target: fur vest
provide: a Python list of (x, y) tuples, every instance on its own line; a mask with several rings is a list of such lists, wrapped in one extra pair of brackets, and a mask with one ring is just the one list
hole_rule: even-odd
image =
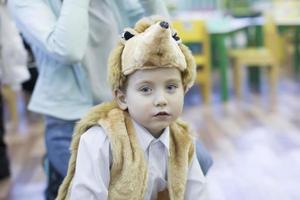
[[(69, 199), (69, 192), (75, 170), (77, 154), (80, 137), (87, 130), (92, 126), (99, 125), (104, 129), (110, 140), (113, 160), (110, 175), (110, 180), (108, 196), (108, 200), (143, 200), (147, 187), (147, 166), (144, 157), (144, 153), (139, 145), (131, 119), (127, 112), (120, 109), (114, 101), (96, 106), (88, 113), (87, 117), (83, 118), (76, 126), (71, 145), (71, 157), (69, 162), (68, 173), (59, 189), (57, 200), (62, 200)], [(178, 120), (170, 125), (170, 154), (168, 162), (168, 189), (158, 194), (157, 200), (183, 200), (184, 196), (188, 171), (190, 162), (194, 153), (194, 146), (192, 138), (189, 134), (188, 126)]]

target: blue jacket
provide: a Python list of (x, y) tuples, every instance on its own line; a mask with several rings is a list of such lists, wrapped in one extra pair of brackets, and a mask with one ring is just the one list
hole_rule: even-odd
[[(85, 66), (84, 57), (88, 56), (91, 51), (87, 51), (89, 45), (91, 50), (95, 46), (105, 52), (105, 60), (101, 62), (106, 64), (108, 52), (112, 49), (100, 43), (95, 45), (89, 43), (94, 42), (93, 37), (89, 27), (98, 25), (94, 19), (90, 16), (92, 7), (91, 3), (96, 0), (64, 0), (62, 5), (61, 0), (9, 0), (9, 6), (18, 27), (26, 39), (31, 45), (34, 53), (39, 71), (39, 76), (28, 108), (33, 111), (63, 119), (70, 120), (78, 119), (82, 117), (90, 107), (107, 99), (94, 99), (91, 87), (91, 82), (88, 71)], [(161, 0), (145, 0), (141, 1), (135, 0), (97, 0), (99, 4), (108, 7), (101, 10), (106, 11), (107, 8), (113, 10), (114, 21), (119, 23), (111, 26), (116, 26), (116, 30), (132, 24), (143, 15), (156, 14), (167, 15), (165, 7)], [(103, 34), (98, 34), (97, 37), (101, 37), (101, 40), (110, 40), (114, 37), (117, 42), (117, 35)], [(100, 70), (103, 70), (102, 77), (106, 75), (106, 66)], [(110, 26), (103, 26), (105, 27), (97, 30), (105, 32), (105, 28)], [(101, 88), (105, 91), (109, 88)]]

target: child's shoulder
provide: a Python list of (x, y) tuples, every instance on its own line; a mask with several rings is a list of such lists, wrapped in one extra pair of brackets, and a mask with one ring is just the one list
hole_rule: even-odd
[(100, 126), (95, 125), (88, 129), (81, 135), (80, 139), (81, 141), (90, 145), (94, 145), (95, 144), (100, 145), (104, 143), (107, 139), (107, 135), (105, 133), (104, 129)]

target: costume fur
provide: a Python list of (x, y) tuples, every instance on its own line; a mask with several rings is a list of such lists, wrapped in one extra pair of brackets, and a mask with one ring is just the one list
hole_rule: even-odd
[[(108, 135), (111, 144), (113, 161), (110, 177), (109, 194), (108, 199), (113, 200), (140, 200), (144, 199), (144, 195), (147, 188), (147, 166), (145, 162), (143, 150), (139, 146), (131, 119), (128, 113), (118, 108), (116, 102), (110, 102), (99, 105), (93, 108), (86, 117), (81, 120), (76, 126), (71, 145), (71, 157), (69, 162), (68, 173), (60, 187), (57, 199), (60, 200), (69, 199), (69, 191), (75, 171), (78, 147), (81, 135), (92, 126), (99, 125), (103, 128)], [(170, 125), (170, 154), (168, 168), (168, 189), (159, 193), (157, 199), (160, 200), (183, 200), (186, 184), (188, 168), (194, 153), (194, 145), (187, 126), (183, 121), (178, 120)]]

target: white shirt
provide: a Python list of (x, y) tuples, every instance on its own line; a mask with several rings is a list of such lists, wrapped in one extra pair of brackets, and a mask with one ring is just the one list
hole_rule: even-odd
[[(70, 197), (72, 200), (87, 199), (91, 200), (93, 199), (106, 200), (108, 196), (108, 189), (110, 178), (110, 168), (112, 160), (112, 156), (109, 139), (102, 128), (96, 126), (89, 129), (86, 133), (81, 136), (78, 152), (76, 165), (76, 169), (73, 180)], [(138, 124), (133, 122), (136, 132), (138, 141), (144, 151), (144, 156), (148, 166), (148, 182), (147, 189), (144, 200), (155, 200), (158, 192), (167, 188), (167, 170), (169, 150), (169, 128), (166, 128), (161, 136), (156, 139), (145, 129)], [(185, 195), (185, 200), (198, 200), (203, 199), (207, 200), (205, 185), (205, 179), (195, 154), (194, 155), (188, 173)]]

